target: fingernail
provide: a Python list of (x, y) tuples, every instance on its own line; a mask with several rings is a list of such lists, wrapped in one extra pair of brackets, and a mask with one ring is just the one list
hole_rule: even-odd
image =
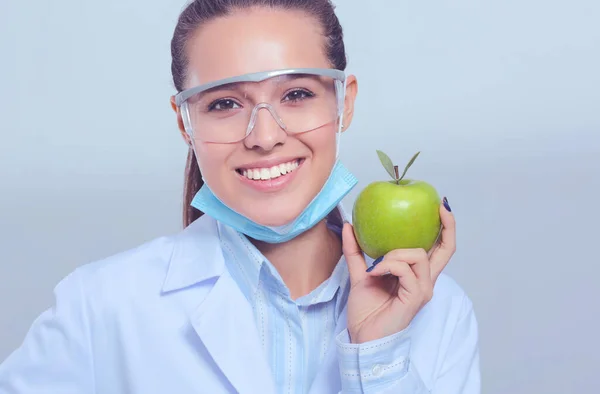
[(444, 197), (443, 200), (443, 204), (446, 210), (450, 212), (451, 212), (451, 208), (450, 207), (448, 201), (446, 197)]
[(382, 256), (378, 258), (373, 262), (372, 266), (367, 269), (366, 272), (371, 272), (376, 266), (378, 264), (383, 260), (384, 256)]

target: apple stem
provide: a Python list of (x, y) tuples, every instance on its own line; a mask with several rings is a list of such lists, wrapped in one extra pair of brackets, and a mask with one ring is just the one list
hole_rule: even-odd
[(399, 184), (399, 169), (397, 165), (394, 166), (395, 177), (396, 183)]

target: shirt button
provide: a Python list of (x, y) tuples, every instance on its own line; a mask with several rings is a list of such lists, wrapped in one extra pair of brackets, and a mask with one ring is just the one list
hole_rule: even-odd
[(375, 377), (380, 377), (382, 376), (384, 371), (383, 367), (379, 364), (376, 364), (372, 369), (372, 375)]

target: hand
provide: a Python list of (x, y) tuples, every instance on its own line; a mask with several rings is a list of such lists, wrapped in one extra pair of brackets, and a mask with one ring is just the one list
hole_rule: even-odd
[(456, 247), (455, 230), (455, 221), (452, 213), (440, 203), (440, 214), (442, 226), (441, 237), (429, 254), (423, 249), (398, 249), (388, 252), (370, 273), (366, 271), (367, 266), (363, 254), (358, 245), (351, 224), (345, 223), (343, 230), (343, 250), (349, 269), (351, 285), (347, 308), (347, 325), (352, 343), (361, 343), (392, 335), (405, 329), (422, 307), (431, 300), (436, 280), (453, 255)]

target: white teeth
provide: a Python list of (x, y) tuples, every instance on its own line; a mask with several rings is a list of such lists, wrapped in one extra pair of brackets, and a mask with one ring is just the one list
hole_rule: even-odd
[(298, 161), (292, 161), (294, 162), (283, 163), (279, 165), (268, 168), (262, 168), (246, 169), (242, 170), (242, 175), (248, 179), (257, 180), (267, 180), (277, 178), (282, 175), (289, 173), (297, 168), (298, 168)]
[(287, 173), (288, 172), (287, 170), (287, 166), (285, 164), (281, 164), (278, 166), (280, 174), (282, 174), (282, 175)]
[(280, 176), (281, 174), (279, 167), (280, 166), (275, 166), (270, 169), (270, 178), (275, 178)]
[(261, 168), (260, 171), (260, 179), (265, 180), (267, 180), (271, 178), (270, 175), (270, 170), (266, 168)]

